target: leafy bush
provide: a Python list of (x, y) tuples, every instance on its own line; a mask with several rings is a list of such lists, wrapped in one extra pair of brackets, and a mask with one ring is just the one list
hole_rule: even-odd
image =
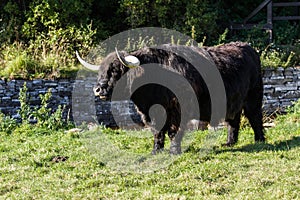
[(47, 93), (43, 95), (41, 94), (39, 95), (41, 99), (41, 107), (39, 108), (35, 108), (32, 115), (37, 121), (37, 126), (42, 127), (44, 127), (50, 129), (58, 129), (62, 128), (65, 124), (65, 123), (62, 119), (62, 112), (63, 110), (60, 104), (57, 109), (53, 114), (51, 108), (48, 108), (48, 102), (50, 99), (52, 95), (50, 90), (49, 89)]
[[(1, 33), (0, 40), (2, 44), (0, 50), (0, 63), (3, 67), (0, 68), (0, 73), (1, 77), (30, 79), (37, 78), (53, 78), (66, 77), (69, 73), (77, 70), (75, 66), (77, 61), (74, 54), (75, 50), (79, 48), (82, 51), (86, 51), (92, 46), (96, 32), (92, 27), (91, 20), (88, 20), (89, 11), (85, 6), (91, 6), (91, 0), (77, 0), (73, 1), (69, 0), (64, 1), (54, 0), (41, 0), (21, 3), (8, 0), (2, 9), (6, 12), (0, 15), (0, 21), (4, 21), (0, 29)], [(76, 19), (77, 14), (83, 17), (85, 14), (87, 18), (82, 18)], [(18, 21), (9, 20), (10, 16), (15, 17)], [(13, 33), (19, 36), (13, 37)], [(1, 11), (2, 4), (0, 4)]]
[(70, 127), (71, 123), (62, 119), (63, 108), (60, 105), (54, 113), (50, 107), (49, 109), (48, 102), (52, 95), (50, 90), (49, 89), (47, 93), (39, 95), (41, 100), (41, 105), (39, 108), (35, 108), (31, 109), (29, 105), (27, 91), (26, 83), (24, 83), (24, 85), (22, 89), (20, 89), (19, 98), (21, 106), (18, 112), (21, 117), (23, 125), (32, 123), (32, 121), (36, 121), (35, 127), (36, 126), (41, 128), (45, 128), (49, 130), (56, 130)]
[(218, 31), (223, 30), (217, 25), (216, 21), (219, 15), (219, 10), (215, 8), (219, 8), (219, 4), (214, 2), (206, 1), (201, 1), (201, 3), (194, 1), (183, 0), (169, 1), (160, 0), (154, 1), (145, 0), (141, 1), (135, 0), (121, 0), (120, 3), (120, 11), (127, 13), (126, 23), (132, 28), (144, 26), (156, 26), (163, 27), (176, 30), (188, 35), (192, 36), (196, 40), (202, 40), (204, 36), (207, 37), (209, 42), (213, 44), (218, 35)]
[(27, 52), (25, 47), (24, 44), (15, 42), (14, 44), (4, 47), (4, 50), (2, 51), (4, 63), (4, 67), (0, 71), (0, 75), (3, 77), (7, 77), (12, 79), (15, 78), (24, 78), (29, 79), (33, 77), (40, 77), (40, 73), (44, 71), (40, 66), (37, 61), (33, 59), (32, 55), (28, 52)]
[(6, 116), (2, 113), (0, 113), (0, 132), (4, 132), (8, 134), (9, 134), (17, 127), (17, 123), (15, 119), (11, 118), (10, 116)]
[(294, 52), (287, 49), (282, 49), (273, 45), (269, 45), (267, 48), (262, 51), (260, 56), (262, 67), (266, 68), (267, 67), (276, 68), (281, 67), (285, 68), (289, 67), (293, 67), (299, 60), (298, 61)]
[[(55, 30), (45, 35), (38, 36), (37, 39), (30, 41), (30, 45), (27, 45), (21, 42), (16, 42), (13, 44), (4, 46), (2, 52), (2, 56), (0, 56), (0, 62), (3, 66), (0, 70), (0, 75), (11, 79), (20, 78), (24, 79), (43, 78), (52, 78), (67, 77), (69, 72), (77, 71), (76, 64), (77, 61), (74, 56), (75, 48), (75, 44), (81, 44), (81, 51), (87, 51), (90, 47), (93, 40), (91, 38), (95, 33), (89, 25), (87, 28), (77, 29), (70, 27), (66, 30)], [(54, 40), (50, 40), (50, 38), (57, 38)], [(70, 37), (71, 33), (74, 37)]]
[[(198, 1), (178, 0), (170, 1), (158, 0), (154, 1), (144, 0), (128, 0), (114, 1), (104, 0), (100, 2), (92, 0), (21, 0), (16, 1), (10, 0), (2, 0), (0, 4), (0, 77), (29, 79), (40, 78), (64, 78), (74, 76), (79, 67), (76, 67), (77, 61), (74, 54), (75, 50), (80, 50), (81, 55), (87, 53), (93, 45), (110, 36), (125, 30), (132, 28), (153, 26), (167, 28), (179, 31), (190, 36), (201, 44), (209, 46), (236, 40), (247, 41), (262, 54), (263, 65), (271, 67), (282, 65), (289, 66), (300, 63), (300, 57), (268, 48), (264, 51), (269, 42), (268, 37), (268, 32), (259, 28), (229, 32), (226, 28), (232, 23), (240, 23), (249, 13), (244, 11), (254, 10), (261, 2), (257, 0), (236, 2), (234, 8), (231, 1)], [(278, 45), (299, 45), (300, 26), (292, 22), (274, 22), (274, 42)], [(261, 12), (251, 20), (261, 22), (261, 26), (266, 23), (265, 18), (265, 13)], [(281, 14), (280, 9), (277, 14)], [(283, 15), (289, 12), (285, 11)]]

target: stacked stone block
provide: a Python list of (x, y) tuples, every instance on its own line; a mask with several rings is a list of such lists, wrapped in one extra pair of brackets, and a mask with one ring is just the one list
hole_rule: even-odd
[(284, 68), (272, 69), (267, 69), (263, 70), (264, 94), (263, 109), (266, 113), (270, 114), (276, 112), (282, 113), (286, 112), (286, 108), (292, 105), (296, 101), (300, 98), (300, 67), (290, 68), (282, 69)]

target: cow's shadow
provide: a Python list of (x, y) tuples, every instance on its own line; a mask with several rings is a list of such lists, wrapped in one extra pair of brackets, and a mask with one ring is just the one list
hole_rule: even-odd
[(249, 153), (267, 151), (288, 151), (294, 148), (299, 147), (300, 147), (300, 136), (295, 136), (290, 139), (276, 142), (274, 144), (262, 143), (256, 143), (250, 144), (240, 147), (234, 148), (236, 147), (230, 147), (226, 148), (218, 149), (215, 150), (216, 153), (231, 152), (247, 152)]

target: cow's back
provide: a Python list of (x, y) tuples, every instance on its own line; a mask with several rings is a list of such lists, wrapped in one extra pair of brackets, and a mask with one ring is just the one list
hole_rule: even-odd
[(205, 47), (204, 49), (208, 52), (212, 59), (215, 63), (222, 77), (226, 92), (227, 98), (227, 118), (230, 118), (240, 111), (243, 107), (245, 102), (246, 101), (251, 90), (255, 90), (259, 93), (262, 93), (262, 88), (261, 67), (259, 57), (258, 55), (252, 47), (246, 43), (240, 42), (233, 42), (215, 47)]

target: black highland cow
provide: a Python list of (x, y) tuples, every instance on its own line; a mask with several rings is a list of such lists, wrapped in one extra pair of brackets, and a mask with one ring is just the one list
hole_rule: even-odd
[[(174, 53), (187, 48), (202, 55), (207, 55), (216, 65), (220, 73), (224, 83), (227, 99), (227, 110), (225, 120), (228, 125), (228, 137), (226, 145), (231, 146), (237, 142), (242, 110), (249, 121), (254, 131), (255, 137), (255, 141), (265, 141), (262, 122), (262, 109), (263, 87), (261, 75), (261, 69), (259, 57), (257, 54), (248, 44), (240, 42), (234, 42), (214, 47), (205, 47), (201, 48), (193, 47), (185, 47), (173, 45), (163, 45), (163, 48), (155, 48), (147, 47), (130, 53), (131, 57), (125, 52), (114, 52), (110, 54), (103, 60), (99, 74), (97, 84), (94, 89), (94, 93), (102, 99), (110, 99), (114, 87), (117, 81), (128, 71), (132, 65), (136, 65), (141, 66), (140, 73), (134, 75), (133, 79), (140, 77), (147, 72), (143, 69), (143, 65), (149, 63), (154, 63), (161, 64), (174, 71), (189, 81), (199, 101), (200, 115), (199, 120), (209, 122), (211, 118), (211, 105), (210, 96), (206, 85), (201, 76), (193, 67), (189, 62)], [(145, 126), (151, 121), (149, 114), (150, 107), (155, 104), (160, 104), (165, 108), (166, 114), (166, 121), (161, 130), (154, 130), (154, 141), (153, 154), (163, 150), (164, 146), (165, 135), (167, 132), (171, 141), (170, 154), (177, 154), (181, 152), (181, 141), (184, 128), (179, 127), (181, 112), (188, 112), (194, 108), (182, 108), (174, 94), (168, 89), (158, 84), (148, 84), (136, 90), (130, 97), (136, 106), (138, 111), (142, 116), (142, 120)], [(90, 65), (86, 63), (78, 56), (79, 61), (84, 65)]]

